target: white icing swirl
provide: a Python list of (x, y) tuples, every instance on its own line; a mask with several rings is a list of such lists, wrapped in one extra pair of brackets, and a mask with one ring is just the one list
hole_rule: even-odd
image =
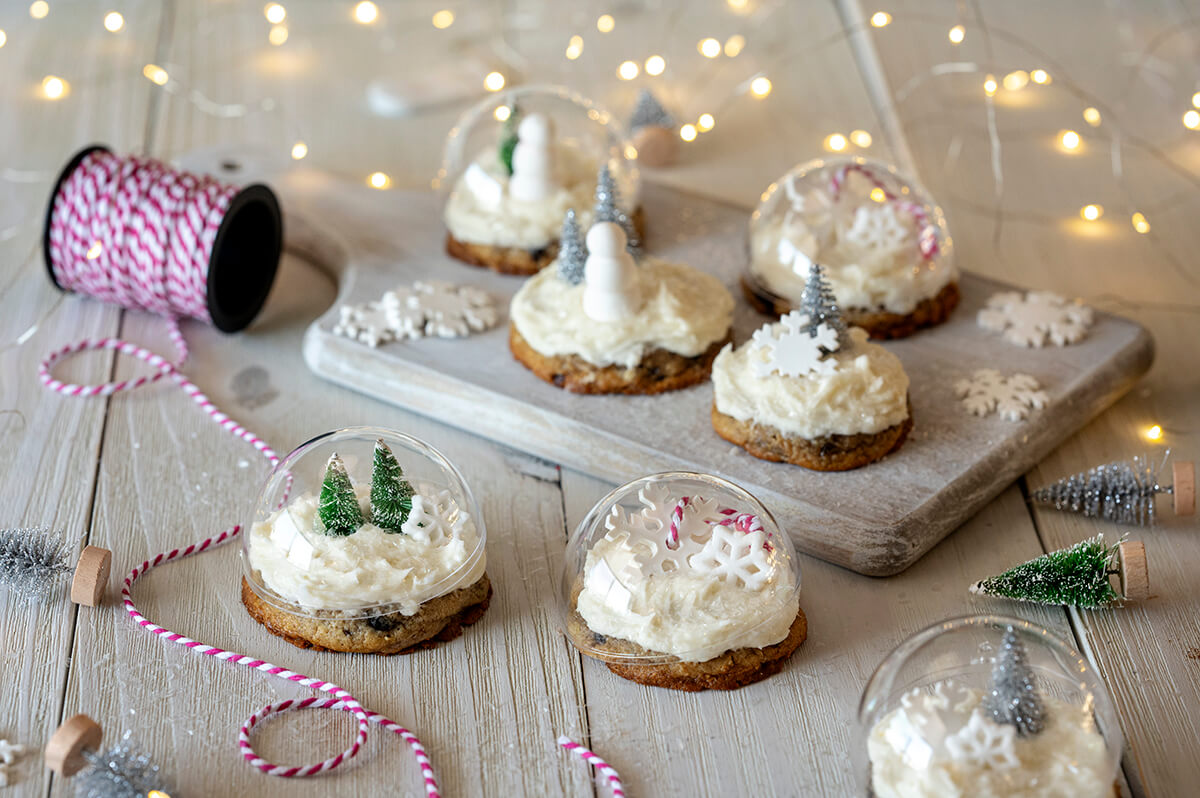
[[(445, 492), (423, 485), (413, 499), (415, 509), (404, 526), (404, 533), (390, 533), (369, 522), (347, 537), (331, 536), (313, 532), (320, 497), (312, 492), (299, 497), (250, 529), (248, 551), (250, 567), (259, 573), (264, 584), (282, 598), (309, 612), (317, 610), (353, 611), (378, 605), (396, 604), (404, 615), (414, 615), (422, 603), (480, 580), (487, 563), (473, 519)], [(369, 517), (369, 485), (354, 488), (365, 516)]]
[(609, 322), (595, 321), (583, 312), (584, 283), (572, 286), (557, 276), (557, 263), (553, 263), (525, 283), (513, 298), (509, 316), (518, 332), (537, 351), (544, 355), (577, 355), (593, 365), (634, 367), (648, 351), (661, 348), (687, 357), (695, 357), (726, 336), (732, 322), (734, 299), (717, 278), (685, 265), (648, 257), (641, 259), (637, 272), (643, 304), (634, 316)]
[[(828, 374), (788, 377), (773, 373), (760, 378), (754, 370), (755, 360), (765, 361), (766, 353), (753, 351), (749, 344), (736, 348), (727, 345), (718, 355), (713, 367), (714, 400), (718, 411), (741, 421), (748, 421), (776, 428), (785, 435), (813, 439), (833, 435), (874, 434), (900, 423), (908, 417), (907, 400), (909, 380), (898, 358), (880, 346), (867, 342), (867, 334), (858, 327), (849, 330), (852, 346), (826, 356), (837, 359), (837, 369)], [(775, 323), (776, 333), (782, 331), (782, 324)]]

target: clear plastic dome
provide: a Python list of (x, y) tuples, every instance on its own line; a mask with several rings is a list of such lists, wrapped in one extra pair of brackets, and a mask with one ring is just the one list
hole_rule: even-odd
[[(485, 563), (486, 530), (479, 508), (461, 474), (440, 452), (418, 439), (393, 430), (363, 426), (333, 431), (308, 441), (284, 457), (259, 490), (251, 523), (242, 536), (242, 558), (245, 581), (263, 601), (280, 610), (309, 618), (367, 619), (398, 612), (412, 614), (420, 604), (481, 579)], [(382, 441), (394, 460), (377, 455), (377, 441)], [(344, 468), (344, 481), (332, 457), (336, 454)]]
[(701, 473), (669, 472), (644, 477), (617, 488), (598, 502), (578, 526), (567, 545), (562, 583), (563, 627), (568, 638), (582, 653), (607, 662), (627, 665), (706, 661), (734, 648), (771, 646), (785, 637), (799, 610), (800, 569), (793, 545), (766, 508), (747, 491), (723, 479)]
[(797, 166), (768, 186), (751, 218), (749, 228), (750, 262), (744, 281), (746, 289), (762, 303), (780, 309), (798, 307), (811, 263), (824, 265), (834, 292), (845, 311), (911, 313), (922, 300), (933, 297), (956, 276), (952, 243), (942, 210), (924, 188), (889, 164), (861, 157), (817, 158)]
[[(529, 85), (492, 94), (463, 114), (448, 133), (442, 165), (433, 184), (446, 198), (446, 224), (458, 239), (490, 244), (536, 246), (535, 238), (557, 237), (566, 209), (573, 206), (585, 231), (589, 225), (599, 168), (606, 163), (619, 194), (618, 207), (631, 215), (639, 204), (640, 180), (636, 151), (623, 126), (612, 114), (589, 99), (562, 87)], [(539, 199), (515, 199), (513, 151), (522, 123), (537, 114), (550, 123), (551, 185)]]
[(1122, 748), (1122, 733), (1107, 690), (1087, 660), (1045, 628), (1017, 618), (989, 615), (953, 619), (931, 626), (904, 641), (884, 659), (865, 687), (860, 706), (856, 765), (865, 794), (881, 798), (900, 796), (971, 795), (977, 798), (1068, 795), (1080, 798), (1104, 798), (1114, 795), (1114, 782)]

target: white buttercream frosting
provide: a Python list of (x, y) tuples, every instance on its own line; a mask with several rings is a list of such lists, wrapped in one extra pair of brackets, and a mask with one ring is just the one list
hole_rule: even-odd
[(1087, 798), (1112, 797), (1116, 763), (1109, 753), (1089, 711), (1049, 697), (1043, 698), (1047, 726), (1037, 735), (1022, 737), (979, 718), (974, 721), (985, 734), (1008, 731), (1008, 740), (992, 749), (990, 757), (957, 750), (952, 739), (970, 724), (973, 714), (980, 711), (981, 691), (954, 687), (934, 693), (914, 691), (904, 697), (903, 705), (888, 713), (871, 729), (867, 742), (873, 792), (879, 798)]
[(583, 310), (584, 283), (572, 286), (558, 276), (555, 262), (524, 283), (512, 300), (509, 316), (520, 335), (542, 355), (577, 355), (593, 365), (632, 367), (638, 364), (647, 352), (660, 348), (687, 357), (696, 357), (729, 334), (735, 300), (721, 282), (711, 275), (682, 264), (646, 257), (640, 261), (635, 274), (640, 285), (636, 292), (644, 299), (636, 315), (609, 322), (593, 320)]
[[(458, 240), (469, 243), (536, 250), (558, 240), (566, 211), (574, 207), (581, 229), (587, 229), (592, 221), (596, 178), (599, 167), (598, 159), (560, 141), (556, 147), (555, 182), (543, 199), (528, 201), (514, 199), (509, 190), (510, 177), (498, 158), (498, 150), (492, 149), (481, 154), (475, 162), (500, 188), (499, 203), (492, 195), (480, 196), (470, 185), (471, 180), (465, 174), (458, 179), (447, 201), (444, 212), (444, 221), (450, 233)], [(632, 186), (621, 184), (621, 208), (632, 215), (636, 201)]]
[[(395, 610), (413, 616), (424, 602), (480, 580), (487, 560), (479, 545), (478, 531), (471, 516), (459, 507), (449, 493), (423, 484), (413, 498), (413, 509), (400, 533), (389, 532), (367, 521), (349, 536), (328, 536), (313, 530), (320, 499), (314, 492), (301, 495), (249, 529), (248, 562), (266, 586), (281, 597), (307, 611), (323, 610), (350, 611), (382, 605), (396, 605)], [(369, 518), (369, 486), (359, 485), (355, 489), (365, 516)]]
[[(718, 354), (713, 367), (714, 400), (718, 411), (741, 421), (748, 421), (775, 428), (789, 436), (814, 439), (832, 435), (875, 434), (904, 421), (908, 416), (907, 400), (909, 380), (899, 359), (882, 347), (868, 342), (866, 332), (859, 328), (850, 328), (849, 334), (851, 345), (825, 356), (836, 361), (837, 366), (831, 373), (785, 376), (773, 372), (765, 376), (758, 376), (755, 365), (766, 361), (766, 354), (747, 343), (735, 349), (729, 344)], [(779, 322), (772, 327), (777, 335), (784, 330)]]
[(911, 214), (890, 203), (879, 204), (867, 198), (853, 205), (848, 191), (847, 199), (816, 215), (810, 210), (800, 214), (788, 209), (753, 219), (751, 227), (751, 273), (767, 289), (798, 307), (811, 263), (821, 263), (838, 301), (847, 309), (882, 310), (899, 314), (912, 313), (920, 301), (934, 296), (959, 275), (950, 257), (923, 258), (918, 245), (917, 226)]

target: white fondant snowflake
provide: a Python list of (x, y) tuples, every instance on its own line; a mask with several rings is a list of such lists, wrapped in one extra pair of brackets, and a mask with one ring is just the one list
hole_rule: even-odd
[(1002, 333), (1005, 340), (1020, 346), (1040, 348), (1049, 342), (1059, 346), (1077, 342), (1084, 337), (1094, 318), (1094, 313), (1091, 308), (1068, 300), (1052, 292), (1032, 291), (1024, 295), (1017, 292), (1000, 292), (989, 298), (985, 308), (978, 312), (977, 320), (980, 327)]
[(387, 316), (388, 323), (395, 333), (398, 339), (406, 338), (415, 339), (423, 336), (426, 319), (426, 315), (423, 309), (411, 302), (415, 292), (410, 288), (404, 287), (398, 287), (384, 293), (381, 300), (381, 304)]
[(748, 590), (756, 590), (762, 587), (771, 573), (771, 565), (768, 559), (766, 547), (767, 540), (766, 533), (761, 529), (750, 532), (744, 532), (725, 525), (712, 525), (710, 538), (699, 553), (691, 557), (689, 563), (693, 570), (729, 581), (740, 580)]
[(900, 215), (893, 203), (872, 203), (857, 206), (851, 225), (842, 234), (844, 239), (864, 249), (887, 250), (896, 250), (912, 239), (910, 227)]
[(968, 378), (958, 380), (955, 384), (955, 391), (968, 411), (978, 416), (986, 416), (994, 411), (1007, 420), (1017, 421), (1026, 418), (1030, 410), (1043, 408), (1049, 403), (1049, 397), (1032, 376), (1024, 374), (1013, 374), (1006, 377), (995, 369), (979, 369)]
[(343, 305), (339, 310), (339, 319), (332, 329), (334, 333), (353, 339), (372, 347), (396, 340), (397, 336), (395, 328), (391, 324), (386, 311), (380, 302), (368, 302), (358, 305)]
[(966, 725), (956, 733), (946, 738), (945, 742), (946, 750), (952, 759), (978, 767), (985, 767), (997, 770), (1011, 769), (1018, 766), (1019, 762), (1015, 754), (1014, 743), (1016, 735), (1016, 727), (1005, 724), (997, 724), (985, 717), (979, 709), (975, 709)]
[(12, 764), (25, 753), (26, 749), (24, 745), (11, 743), (6, 739), (0, 739), (0, 763), (6, 766)]
[(410, 287), (401, 287), (385, 292), (380, 301), (341, 306), (338, 322), (332, 327), (333, 332), (375, 347), (395, 340), (437, 336), (447, 338), (464, 337), (472, 333), (488, 329), (498, 323), (499, 315), (493, 299), (486, 293), (471, 286), (461, 286), (439, 281), (418, 281)]
[(782, 331), (772, 324), (765, 325), (752, 335), (751, 354), (765, 353), (765, 358), (756, 357), (752, 362), (756, 374), (761, 377), (774, 373), (786, 376), (802, 376), (810, 373), (829, 374), (837, 369), (837, 359), (825, 357), (826, 353), (836, 350), (839, 346), (837, 332), (824, 323), (818, 325), (816, 336), (812, 336), (806, 328), (809, 321), (808, 315), (798, 311), (792, 311), (781, 318)]
[(401, 528), (403, 533), (418, 541), (439, 544), (461, 538), (463, 530), (470, 518), (469, 514), (457, 507), (448, 491), (432, 492), (414, 494), (410, 513)]

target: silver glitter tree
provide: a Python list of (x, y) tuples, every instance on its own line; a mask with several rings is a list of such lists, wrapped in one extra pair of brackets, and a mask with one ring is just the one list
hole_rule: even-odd
[(1021, 737), (1034, 736), (1044, 729), (1044, 709), (1034, 681), (1033, 671), (1029, 665), (1025, 647), (1012, 626), (1008, 626), (1002, 638), (1000, 649), (995, 658), (991, 676), (991, 685), (984, 699), (984, 709), (995, 723), (1013, 725)]
[(53, 532), (44, 528), (15, 528), (0, 530), (0, 580), (13, 592), (30, 601), (43, 601), (64, 575), (72, 573), (75, 567), (70, 562), (73, 547), (61, 532)]
[(1155, 495), (1173, 493), (1173, 487), (1158, 485), (1155, 468), (1147, 457), (1136, 456), (1130, 460), (1105, 464), (1060, 480), (1033, 493), (1032, 500), (1037, 503), (1052, 506), (1059, 510), (1080, 513), (1088, 517), (1099, 518), (1121, 524), (1153, 525), (1155, 521)]
[(620, 207), (619, 191), (607, 163), (603, 163), (598, 174), (595, 193), (594, 222), (612, 222), (618, 224), (625, 233), (627, 241), (627, 250), (632, 254), (638, 254), (642, 246), (632, 219)]
[(587, 253), (585, 245), (576, 217), (574, 209), (568, 209), (565, 216), (560, 236), (560, 246), (557, 261), (558, 276), (570, 285), (577, 285), (583, 281)]
[(812, 337), (816, 337), (818, 325), (824, 324), (836, 331), (838, 335), (839, 348), (847, 348), (850, 344), (847, 328), (831, 286), (826, 278), (823, 266), (812, 262), (801, 298), (799, 309), (809, 316), (808, 331)]
[(152, 763), (149, 757), (131, 744), (130, 736), (127, 732), (118, 744), (103, 752), (84, 750), (82, 755), (91, 765), (72, 778), (78, 798), (144, 798), (151, 790), (158, 790), (169, 794), (170, 790), (158, 766)]
[(630, 131), (634, 132), (643, 127), (661, 127), (669, 129), (673, 128), (675, 124), (674, 120), (664, 107), (648, 89), (643, 89), (639, 95), (629, 122)]

